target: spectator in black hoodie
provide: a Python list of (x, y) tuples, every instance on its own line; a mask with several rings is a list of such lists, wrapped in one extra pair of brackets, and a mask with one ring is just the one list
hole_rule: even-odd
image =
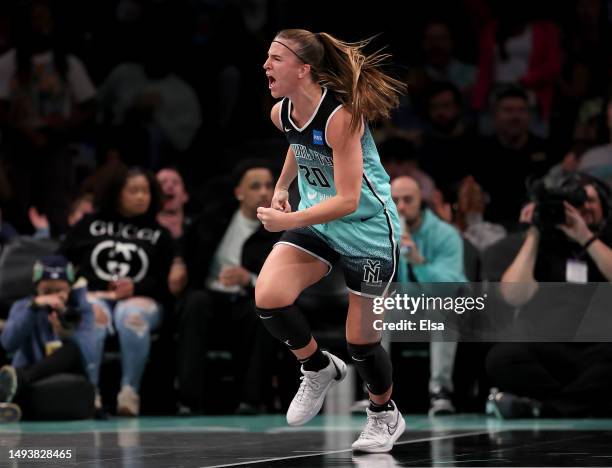
[(157, 223), (156, 216), (160, 206), (160, 193), (158, 184), (152, 174), (137, 168), (119, 172), (111, 182), (100, 204), (99, 213), (86, 216), (70, 230), (61, 246), (61, 251), (77, 267), (79, 274), (87, 279), (96, 318), (98, 341), (96, 351), (98, 370), (102, 359), (105, 336), (114, 329), (118, 332), (121, 349), (122, 372), (121, 389), (117, 397), (117, 410), (120, 415), (134, 416), (139, 414), (140, 405), (138, 392), (141, 379), (149, 355), (151, 330), (160, 325), (162, 312), (161, 305), (168, 294), (168, 274), (174, 255), (173, 241), (168, 231)]

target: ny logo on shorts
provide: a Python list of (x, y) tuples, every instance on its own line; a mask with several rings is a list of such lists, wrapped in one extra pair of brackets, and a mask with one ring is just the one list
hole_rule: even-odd
[(380, 276), (380, 261), (378, 261), (367, 259), (363, 267), (364, 271), (363, 282), (368, 283), (381, 283)]

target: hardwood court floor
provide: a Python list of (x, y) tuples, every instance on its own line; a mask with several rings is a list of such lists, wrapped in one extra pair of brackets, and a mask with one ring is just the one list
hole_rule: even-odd
[[(0, 467), (41, 466), (117, 467), (209, 467), (224, 466), (347, 467), (484, 466), (612, 466), (612, 420), (592, 419), (572, 420), (502, 421), (475, 415), (462, 415), (432, 419), (421, 416), (406, 416), (407, 429), (391, 454), (375, 455), (354, 455), (349, 447), (362, 428), (366, 416), (319, 416), (304, 427), (288, 428), (282, 415), (248, 417), (193, 417), (189, 418), (145, 417), (131, 420), (117, 419), (102, 421), (23, 423), (0, 426)], [(40, 461), (9, 459), (9, 449), (72, 449), (76, 457), (71, 461)]]

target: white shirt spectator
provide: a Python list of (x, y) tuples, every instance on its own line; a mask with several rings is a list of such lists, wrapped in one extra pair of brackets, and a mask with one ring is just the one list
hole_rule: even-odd
[(246, 241), (261, 225), (259, 219), (250, 219), (244, 216), (240, 210), (237, 210), (232, 219), (214, 255), (208, 278), (205, 285), (210, 289), (221, 292), (228, 293), (235, 293), (240, 292), (242, 288), (238, 285), (232, 286), (225, 286), (218, 281), (219, 273), (227, 266), (240, 266), (243, 246)]
[(12, 102), (12, 111), (15, 119), (31, 128), (39, 128), (45, 125), (44, 118), (50, 115), (58, 114), (69, 118), (73, 104), (81, 104), (95, 97), (96, 90), (83, 63), (75, 55), (67, 54), (67, 74), (65, 80), (60, 77), (54, 65), (53, 52), (49, 51), (32, 55), (32, 75), (29, 86), (24, 86), (17, 81), (17, 74), (16, 52), (14, 48), (0, 56), (0, 100), (8, 100)]
[(114, 68), (101, 87), (99, 93), (99, 100), (102, 106), (110, 110), (113, 124), (122, 125), (127, 112), (134, 104), (138, 96), (145, 94), (158, 94), (162, 101), (155, 111), (153, 118), (171, 144), (180, 151), (186, 150), (191, 143), (201, 123), (201, 111), (198, 98), (194, 90), (183, 80), (176, 75), (171, 73), (157, 79), (150, 79), (146, 74), (143, 65), (136, 63), (123, 63)]

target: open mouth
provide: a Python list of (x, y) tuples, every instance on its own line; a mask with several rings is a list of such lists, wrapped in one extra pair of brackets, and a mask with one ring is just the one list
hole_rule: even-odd
[(269, 75), (268, 74), (269, 89), (271, 89), (275, 86), (276, 82), (276, 79), (273, 77)]

